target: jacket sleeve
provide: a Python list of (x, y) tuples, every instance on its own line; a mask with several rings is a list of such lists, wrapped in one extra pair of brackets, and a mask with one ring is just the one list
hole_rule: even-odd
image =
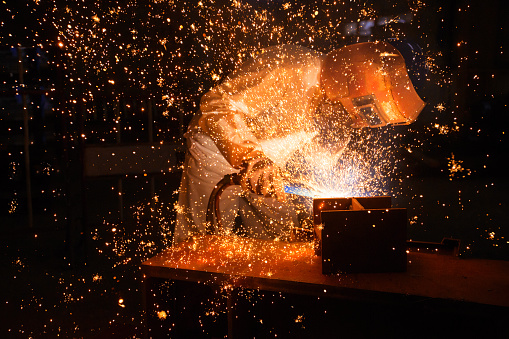
[(244, 161), (259, 157), (264, 156), (258, 137), (262, 138), (287, 133), (305, 122), (301, 121), (298, 123), (291, 118), (291, 113), (303, 120), (308, 114), (309, 99), (303, 89), (305, 75), (302, 70), (315, 69), (316, 64), (321, 60), (319, 55), (309, 50), (294, 46), (281, 46), (261, 54), (249, 62), (242, 65), (226, 78), (225, 81), (208, 92), (201, 98), (200, 107), (201, 115), (196, 123), (202, 132), (211, 137), (222, 154), (233, 167), (238, 169)]
[(244, 161), (263, 156), (263, 152), (256, 136), (251, 132), (244, 119), (244, 113), (226, 98), (219, 94), (215, 89), (204, 95), (200, 103), (201, 116), (198, 121), (199, 128), (206, 134), (212, 138), (219, 150), (225, 158), (234, 168), (239, 169)]
[(198, 125), (203, 132), (212, 138), (218, 148), (225, 158), (234, 168), (239, 169), (244, 161), (264, 156), (260, 142), (245, 121), (247, 117), (255, 116), (257, 112), (266, 110), (278, 100), (281, 94), (282, 78), (279, 71), (273, 72), (255, 72), (245, 73), (238, 77), (230, 78), (204, 95), (201, 100), (200, 106), (201, 116), (198, 121)]

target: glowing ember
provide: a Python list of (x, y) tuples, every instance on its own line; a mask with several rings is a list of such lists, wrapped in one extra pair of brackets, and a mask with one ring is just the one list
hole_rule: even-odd
[(159, 311), (158, 310), (157, 315), (158, 318), (163, 320), (167, 318), (167, 314), (166, 311), (162, 310), (163, 311)]
[(462, 165), (463, 161), (455, 159), (454, 154), (453, 155), (452, 153), (450, 158), (448, 158), (449, 162), (448, 164), (449, 168), (450, 176), (450, 180), (452, 180), (457, 174), (462, 173), (463, 173), (463, 177), (464, 177), (471, 174), (471, 170), (465, 169)]

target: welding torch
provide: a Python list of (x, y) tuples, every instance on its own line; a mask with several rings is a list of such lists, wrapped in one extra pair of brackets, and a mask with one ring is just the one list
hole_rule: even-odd
[[(217, 224), (219, 230), (223, 230), (221, 219), (219, 204), (221, 194), (230, 186), (235, 185), (241, 185), (241, 173), (232, 173), (224, 176), (215, 186), (210, 196), (208, 203), (206, 217), (206, 229), (208, 234), (214, 234), (216, 230), (215, 223)], [(285, 193), (292, 194), (304, 197), (314, 197), (314, 193), (308, 188), (305, 185), (296, 183), (289, 180), (285, 180), (284, 191)]]

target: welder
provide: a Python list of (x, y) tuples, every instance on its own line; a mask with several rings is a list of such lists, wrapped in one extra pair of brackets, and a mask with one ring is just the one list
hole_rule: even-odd
[[(334, 133), (340, 133), (343, 121), (356, 128), (385, 126), (391, 124), (408, 124), (415, 121), (425, 104), (416, 91), (409, 76), (403, 56), (393, 45), (385, 42), (351, 44), (326, 54), (295, 45), (283, 45), (264, 49), (225, 78), (223, 82), (205, 94), (201, 100), (198, 113), (193, 118), (186, 133), (187, 149), (179, 195), (176, 224), (173, 243), (177, 243), (195, 234), (204, 234), (206, 230), (206, 212), (208, 200), (214, 187), (226, 174), (240, 173), (241, 185), (229, 187), (222, 195), (220, 207), (223, 227), (227, 232), (237, 228), (239, 221), (246, 236), (263, 239), (288, 239), (291, 229), (299, 224), (296, 208), (284, 192), (284, 183), (287, 162), (293, 154), (320, 138), (324, 129)], [(325, 103), (335, 108), (333, 116), (318, 107)]]

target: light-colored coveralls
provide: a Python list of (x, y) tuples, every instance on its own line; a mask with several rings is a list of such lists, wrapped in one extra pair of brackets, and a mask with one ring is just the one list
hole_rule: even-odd
[[(287, 162), (294, 152), (308, 143), (317, 133), (314, 126), (314, 113), (323, 97), (320, 87), (320, 72), (325, 55), (300, 46), (282, 45), (264, 50), (231, 74), (219, 85), (211, 90), (202, 97), (199, 112), (192, 120), (186, 134), (187, 148), (177, 207), (177, 217), (173, 242), (177, 243), (196, 233), (204, 234), (207, 203), (214, 186), (227, 174), (239, 172), (242, 162), (260, 155), (265, 155), (278, 166), (284, 169)], [(244, 191), (240, 186), (231, 186), (221, 195), (220, 208), (224, 227), (228, 230), (233, 229), (235, 216), (239, 213), (244, 227), (250, 237), (265, 239), (288, 236), (290, 227), (298, 222), (296, 212), (291, 203), (282, 203), (271, 197), (265, 197)]]

